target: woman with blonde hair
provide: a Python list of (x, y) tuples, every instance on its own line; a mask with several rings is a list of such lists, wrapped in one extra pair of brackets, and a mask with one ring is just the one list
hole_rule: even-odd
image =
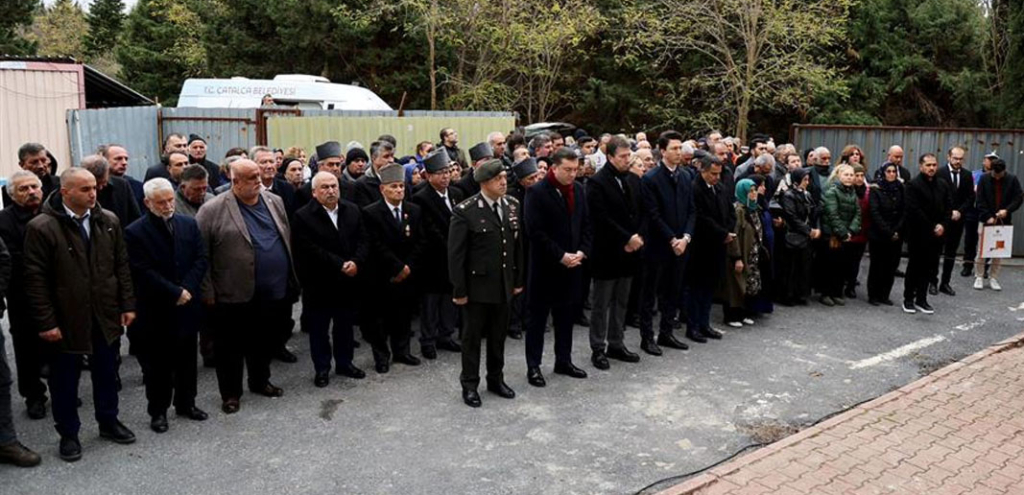
[[(854, 256), (855, 252), (850, 242), (861, 229), (861, 209), (854, 189), (855, 175), (854, 168), (847, 164), (841, 164), (836, 166), (822, 197), (824, 207), (821, 221), (822, 235), (829, 241), (824, 253), (823, 267), (827, 267), (832, 272), (822, 277), (821, 296), (819, 300), (825, 306), (845, 305), (843, 290), (847, 276), (852, 270), (852, 263), (859, 262)], [(838, 179), (833, 182), (832, 177)]]

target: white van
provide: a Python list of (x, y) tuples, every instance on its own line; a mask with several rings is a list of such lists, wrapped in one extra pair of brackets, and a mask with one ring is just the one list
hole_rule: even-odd
[(274, 98), (274, 106), (281, 108), (340, 110), (380, 110), (387, 111), (394, 110), (375, 93), (363, 87), (332, 83), (324, 77), (305, 75), (278, 75), (272, 80), (264, 80), (236, 77), (229, 79), (188, 79), (184, 82), (176, 107), (223, 108), (257, 108), (262, 106), (262, 97), (268, 94)]

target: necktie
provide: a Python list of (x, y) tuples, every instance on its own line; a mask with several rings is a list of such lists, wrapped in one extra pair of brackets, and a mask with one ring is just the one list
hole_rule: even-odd
[(174, 230), (172, 222), (168, 219), (169, 220), (165, 220), (165, 224), (168, 230), (172, 237), (174, 236)]
[(399, 207), (394, 207), (394, 216), (397, 223), (401, 224), (402, 221)]
[(954, 181), (953, 179), (954, 184), (954, 188), (957, 189), (959, 188), (959, 181), (960, 175), (958, 171), (951, 171)]
[(91, 250), (90, 236), (84, 225), (85, 217), (76, 217), (74, 219), (79, 229), (79, 233), (87, 250)]
[(500, 206), (498, 201), (494, 202), (492, 206), (494, 212), (500, 223), (502, 222), (502, 217), (500, 211)]
[(446, 206), (449, 210), (451, 212), (453, 208), (451, 204), (450, 197), (446, 195), (444, 197), (443, 195), (443, 200)]

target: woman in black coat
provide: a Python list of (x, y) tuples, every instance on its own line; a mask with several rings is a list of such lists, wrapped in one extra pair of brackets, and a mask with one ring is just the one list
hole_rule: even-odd
[(881, 178), (871, 190), (869, 198), (870, 216), (871, 220), (868, 235), (870, 250), (870, 263), (868, 279), (868, 302), (875, 306), (880, 304), (893, 305), (890, 295), (900, 260), (903, 240), (900, 233), (903, 227), (905, 211), (904, 186), (899, 180), (899, 170), (895, 164), (886, 164), (880, 174)]
[(806, 189), (810, 181), (807, 169), (795, 169), (790, 174), (793, 186), (782, 193), (780, 200), (781, 212), (787, 229), (781, 233), (782, 242), (776, 244), (782, 247), (778, 251), (778, 262), (779, 270), (777, 280), (780, 303), (786, 305), (805, 305), (810, 294), (812, 270), (812, 253), (811, 240), (820, 237), (820, 231), (817, 227), (818, 213), (813, 199)]

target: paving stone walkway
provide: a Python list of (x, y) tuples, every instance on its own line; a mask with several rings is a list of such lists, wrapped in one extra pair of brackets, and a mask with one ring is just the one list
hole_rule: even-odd
[(1024, 333), (937, 371), (917, 381), (843, 413), (764, 448), (717, 467), (660, 493), (664, 495), (853, 494), (918, 493), (934, 495), (1024, 494)]

